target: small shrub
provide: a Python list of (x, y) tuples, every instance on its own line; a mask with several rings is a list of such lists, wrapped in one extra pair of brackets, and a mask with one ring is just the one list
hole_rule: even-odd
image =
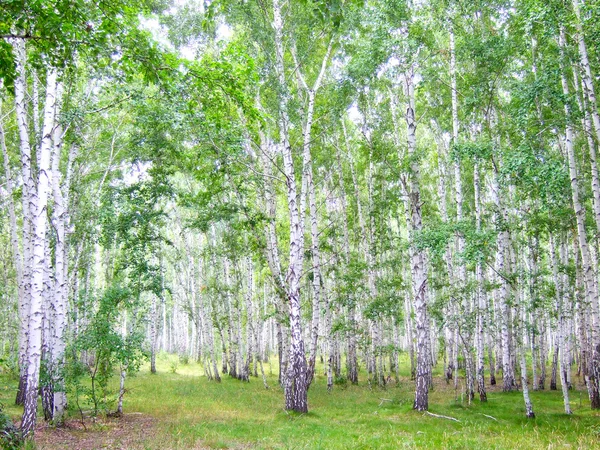
[(22, 448), (24, 442), (21, 435), (10, 418), (3, 410), (3, 406), (4, 405), (0, 404), (0, 445), (3, 449), (10, 450), (14, 450)]
[(347, 382), (347, 378), (343, 376), (336, 376), (334, 380), (334, 384), (340, 386), (346, 386), (348, 381)]
[(170, 372), (174, 374), (176, 373), (179, 365), (178, 361), (172, 361), (170, 365)]
[(0, 356), (0, 372), (6, 374), (13, 380), (19, 380), (19, 371), (18, 360), (16, 355), (7, 355), (5, 356)]

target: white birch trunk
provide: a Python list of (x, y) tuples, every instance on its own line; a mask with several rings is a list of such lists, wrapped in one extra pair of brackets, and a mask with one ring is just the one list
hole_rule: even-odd
[[(592, 328), (592, 340), (593, 350), (592, 367), (588, 377), (588, 391), (590, 395), (592, 409), (600, 408), (600, 398), (598, 394), (598, 382), (597, 375), (598, 369), (597, 347), (600, 334), (598, 320), (599, 314), (597, 286), (591, 260), (585, 224), (585, 210), (580, 200), (579, 186), (574, 147), (574, 135), (571, 120), (571, 112), (569, 106), (566, 102), (564, 107), (567, 120), (565, 132), (564, 145), (567, 156), (571, 186), (573, 207), (575, 212), (577, 227), (577, 231), (585, 288), (586, 303), (591, 306)], [(565, 73), (563, 61), (561, 63), (561, 81), (563, 93), (567, 98), (570, 94), (568, 83)], [(564, 59), (564, 48), (566, 44), (563, 27), (560, 31), (559, 44), (561, 51), (561, 58)]]
[[(416, 388), (415, 393), (414, 409), (421, 411), (428, 410), (428, 392), (431, 373), (431, 358), (429, 352), (429, 341), (430, 337), (427, 307), (427, 275), (426, 258), (423, 249), (412, 249), (411, 262), (413, 277), (412, 281), (416, 324), (417, 346)], [(416, 150), (416, 128), (414, 78), (414, 67), (409, 67), (406, 72), (404, 78), (407, 103), (405, 117), (407, 128), (407, 144), (409, 157), (413, 156)], [(411, 165), (411, 171), (409, 175), (408, 198), (410, 210), (411, 226), (411, 231), (414, 235), (422, 230), (421, 200), (419, 179), (420, 175), (420, 169), (417, 161), (413, 158)]]
[[(478, 260), (476, 264), (476, 296), (477, 300), (476, 329), (477, 365), (476, 371), (477, 375), (477, 384), (481, 402), (486, 402), (487, 400), (484, 377), (485, 363), (484, 346), (485, 338), (484, 334), (485, 316), (485, 311), (487, 306), (486, 295), (484, 287), (484, 274), (482, 261)], [(474, 179), (474, 192), (475, 214), (476, 228), (477, 232), (481, 232), (481, 192), (480, 169), (479, 165), (476, 161), (474, 168), (473, 181)]]
[(23, 295), (19, 303), (19, 363), (20, 377), (16, 400), (17, 404), (24, 404), (27, 380), (27, 351), (29, 336), (29, 319), (32, 287), (31, 282), (32, 252), (32, 215), (34, 188), (35, 184), (32, 175), (31, 152), (27, 105), (25, 100), (27, 87), (26, 64), (26, 52), (25, 39), (15, 39), (11, 42), (16, 65), (16, 77), (14, 81), (14, 96), (20, 147), (21, 175), (23, 184), (22, 201), (23, 227), (22, 237), (23, 257), (22, 275)]
[(288, 113), (289, 93), (286, 84), (284, 65), (283, 32), (283, 21), (279, 0), (273, 0), (273, 4), (276, 58), (275, 66), (279, 84), (279, 111), (280, 117), (279, 124), (287, 191), (287, 198), (290, 221), (290, 236), (289, 265), (286, 277), (287, 293), (289, 304), (290, 330), (291, 335), (289, 358), (285, 383), (285, 409), (304, 413), (308, 411), (307, 392), (307, 365), (302, 332), (300, 300), (300, 280), (303, 264), (304, 242), (302, 220), (299, 209), (296, 179), (292, 151), (289, 141), (289, 127), (290, 123)]
[[(67, 324), (68, 292), (67, 279), (68, 281), (67, 241), (68, 197), (70, 176), (61, 187), (60, 161), (63, 144), (63, 128), (57, 124), (54, 129), (53, 142), (52, 169), (52, 188), (54, 204), (52, 221), (56, 235), (54, 269), (54, 287), (53, 291), (54, 321), (51, 352), (52, 356), (52, 381), (54, 392), (53, 410), (52, 419), (57, 424), (61, 424), (64, 420), (67, 403), (64, 375), (64, 365), (66, 342), (65, 332)], [(57, 83), (55, 117), (60, 113), (63, 87), (61, 82)], [(75, 147), (69, 152), (69, 162), (72, 163), (73, 153)], [(68, 164), (67, 173), (70, 169)]]
[(51, 181), (50, 162), (52, 147), (52, 136), (55, 124), (55, 111), (57, 80), (57, 71), (49, 68), (47, 78), (46, 99), (44, 109), (43, 137), (40, 147), (40, 161), (38, 169), (38, 181), (35, 202), (32, 209), (36, 212), (33, 217), (33, 241), (32, 288), (29, 321), (29, 338), (27, 352), (27, 384), (21, 428), (24, 436), (34, 431), (37, 417), (37, 401), (41, 356), (43, 309), (43, 296), (44, 288), (43, 283), (45, 259), (44, 248), (46, 240), (46, 233), (47, 225), (46, 210)]
[[(16, 271), (19, 296), (19, 312), (23, 303), (24, 290), (23, 281), (23, 263), (22, 256), (19, 244), (18, 228), (15, 209), (14, 198), (14, 182), (5, 138), (4, 123), (0, 119), (0, 145), (3, 155), (3, 162), (6, 184), (6, 190), (8, 201), (9, 220), (11, 247)], [(3, 116), (2, 102), (2, 98), (0, 95), (0, 116)], [(0, 91), (3, 87), (3, 82), (0, 78)]]
[(506, 272), (508, 268), (509, 236), (506, 227), (507, 216), (501, 200), (500, 192), (498, 167), (495, 167), (495, 172), (492, 178), (492, 187), (491, 191), (493, 201), (498, 209), (496, 221), (500, 223), (499, 225), (496, 261), (496, 273), (498, 274), (500, 285), (498, 292), (497, 299), (499, 304), (500, 318), (500, 330), (502, 351), (503, 383), (503, 388), (504, 392), (513, 390), (516, 386), (510, 341), (510, 335), (509, 321), (510, 309), (508, 305), (509, 286)]
[(524, 400), (527, 418), (534, 418), (535, 416), (532, 403), (529, 394), (527, 374), (527, 368), (525, 355), (525, 351), (526, 347), (525, 344), (527, 336), (526, 328), (525, 323), (526, 318), (525, 315), (525, 308), (521, 307), (522, 311), (521, 317), (522, 323), (521, 322), (522, 330), (522, 337), (523, 341), (520, 350), (520, 360), (521, 374), (522, 392)]

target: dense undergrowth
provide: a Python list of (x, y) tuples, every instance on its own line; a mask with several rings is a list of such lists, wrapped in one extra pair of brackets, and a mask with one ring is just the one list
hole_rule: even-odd
[[(152, 376), (146, 366), (141, 373), (129, 380), (124, 411), (153, 419), (152, 424), (138, 438), (111, 442), (110, 446), (100, 443), (95, 447), (93, 437), (108, 433), (109, 427), (101, 418), (85, 428), (75, 427), (60, 432), (64, 439), (89, 435), (85, 448), (146, 448), (156, 449), (221, 448), (310, 449), (393, 449), (401, 448), (471, 449), (527, 449), (600, 448), (600, 412), (590, 411), (588, 400), (577, 379), (576, 388), (570, 392), (574, 414), (570, 416), (564, 415), (561, 391), (532, 392), (536, 419), (525, 419), (521, 392), (501, 393), (499, 386), (488, 391), (488, 403), (481, 405), (477, 399), (471, 406), (460, 393), (456, 399), (452, 383), (448, 385), (437, 375), (435, 388), (430, 397), (430, 412), (457, 420), (433, 416), (412, 410), (413, 384), (405, 373), (398, 385), (392, 382), (386, 389), (370, 388), (365, 381), (356, 386), (338, 383), (332, 392), (327, 392), (324, 376), (319, 376), (309, 391), (309, 413), (305, 415), (290, 414), (282, 409), (283, 399), (281, 389), (277, 386), (276, 365), (266, 367), (270, 389), (265, 390), (260, 379), (252, 378), (249, 384), (225, 377), (220, 384), (207, 381), (199, 364), (175, 364), (175, 357), (163, 355), (158, 359), (158, 373)], [(16, 385), (10, 377), (0, 375), (0, 401), (6, 405), (6, 412), (17, 419), (21, 409), (12, 406)], [(46, 440), (40, 439), (36, 448), (61, 448), (60, 439)], [(72, 410), (72, 422), (76, 424), (80, 412)], [(44, 429), (38, 435), (52, 433), (53, 429)], [(73, 448), (72, 440), (66, 448)]]

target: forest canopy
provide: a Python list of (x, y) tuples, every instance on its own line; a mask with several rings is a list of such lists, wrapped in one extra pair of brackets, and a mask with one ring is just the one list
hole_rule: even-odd
[(596, 0), (442, 0), (260, 0), (256, 1), (146, 0), (15, 0), (0, 3), (0, 145), (4, 159), (0, 177), (0, 379), (12, 384), (9, 413), (22, 415), (17, 428), (0, 406), (1, 442), (17, 446), (35, 433), (41, 418), (60, 428), (73, 417), (123, 417), (133, 376), (171, 358), (173, 375), (180, 365), (195, 361), (209, 391), (226, 377), (242, 382), (260, 379), (265, 389), (279, 389), (283, 409), (303, 414), (312, 411), (311, 396), (321, 384), (329, 392), (355, 385), (381, 390), (409, 385), (411, 408), (424, 412), (432, 408), (431, 392), (447, 385), (468, 406), (519, 391), (519, 414), (532, 420), (545, 409), (532, 400), (545, 389), (561, 390), (560, 409), (571, 416), (574, 393), (595, 418), (600, 407), (600, 323), (599, 282), (600, 190), (597, 157), (599, 143), (600, 6)]

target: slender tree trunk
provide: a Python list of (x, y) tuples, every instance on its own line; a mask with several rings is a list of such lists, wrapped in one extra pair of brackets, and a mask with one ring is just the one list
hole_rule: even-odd
[[(206, 303), (207, 308), (206, 313), (206, 322), (205, 329), (207, 333), (207, 337), (213, 376), (214, 380), (220, 383), (221, 379), (218, 368), (218, 360), (216, 354), (215, 346), (214, 329), (213, 312), (212, 305), (209, 299)], [(200, 300), (202, 303), (202, 296)]]
[[(477, 361), (477, 384), (481, 402), (487, 402), (487, 397), (484, 378), (485, 363), (484, 358), (484, 343), (485, 339), (484, 332), (484, 320), (487, 303), (485, 296), (484, 281), (483, 261), (478, 260), (476, 266), (476, 280), (477, 284), (476, 291), (477, 305), (476, 324), (477, 328), (476, 333)], [(476, 230), (481, 233), (481, 190), (479, 164), (475, 162), (473, 180), (474, 178), (474, 191)]]
[[(425, 253), (422, 249), (414, 248), (412, 252), (411, 261), (413, 277), (412, 283), (417, 334), (417, 354), (416, 385), (414, 409), (421, 411), (428, 410), (428, 394), (431, 366), (431, 357), (429, 353), (430, 340), (429, 321), (427, 310), (427, 273)], [(409, 178), (408, 194), (411, 222), (411, 231), (413, 235), (420, 232), (422, 228), (422, 220), (419, 175), (420, 170), (417, 160), (413, 158)], [(409, 157), (414, 155), (416, 148), (416, 130), (415, 107), (414, 76), (414, 68), (412, 67), (406, 71), (404, 79), (406, 96), (408, 100), (405, 117), (407, 125), (407, 141)]]
[(321, 271), (321, 264), (316, 197), (311, 151), (312, 135), (312, 129), (316, 96), (325, 73), (331, 52), (333, 41), (330, 41), (327, 51), (322, 61), (320, 71), (313, 86), (309, 87), (301, 71), (299, 64), (296, 60), (296, 72), (299, 78), (301, 86), (307, 93), (308, 99), (307, 109), (305, 114), (306, 120), (303, 131), (303, 170), (300, 205), (300, 215), (302, 221), (304, 214), (306, 197), (308, 194), (311, 241), (312, 269), (313, 276), (312, 283), (313, 297), (310, 342), (307, 376), (307, 388), (311, 383), (314, 375), (318, 342), (318, 331), (321, 313), (322, 293), (323, 283)]
[(152, 294), (152, 300), (150, 314), (150, 370), (152, 374), (156, 374), (156, 363), (157, 341), (157, 327), (158, 315), (157, 300), (156, 295)]
[(279, 0), (273, 0), (273, 8), (274, 16), (273, 25), (275, 36), (276, 61), (275, 65), (279, 83), (279, 111), (280, 117), (279, 124), (287, 191), (287, 198), (290, 220), (290, 235), (289, 266), (286, 277), (287, 285), (287, 294), (289, 305), (289, 319), (291, 338), (287, 371), (285, 382), (285, 409), (304, 413), (308, 411), (307, 390), (307, 365), (302, 332), (300, 295), (300, 279), (303, 265), (304, 243), (302, 220), (299, 209), (296, 178), (291, 147), (289, 141), (289, 122), (288, 111), (289, 95), (286, 84), (284, 65), (283, 32), (283, 22)]
[(557, 390), (557, 376), (558, 366), (559, 348), (558, 343), (556, 337), (554, 337), (553, 342), (553, 354), (551, 370), (550, 390)]
[[(64, 375), (66, 340), (65, 332), (67, 324), (68, 292), (67, 282), (68, 278), (67, 241), (68, 197), (70, 186), (70, 166), (73, 162), (75, 146), (70, 150), (66, 182), (61, 186), (60, 160), (63, 143), (63, 128), (58, 124), (54, 127), (53, 144), (52, 167), (53, 215), (52, 222), (55, 232), (53, 303), (54, 317), (54, 322), (51, 353), (51, 379), (54, 392), (52, 420), (59, 425), (63, 423), (67, 405), (66, 389)], [(63, 86), (59, 81), (56, 91), (55, 118), (60, 112)]]
[(499, 225), (498, 236), (498, 246), (496, 260), (496, 272), (499, 278), (500, 286), (497, 297), (499, 305), (500, 319), (500, 329), (502, 352), (503, 391), (512, 391), (516, 386), (510, 341), (510, 308), (508, 304), (508, 299), (509, 287), (507, 278), (509, 245), (509, 235), (507, 229), (507, 219), (506, 212), (501, 201), (498, 167), (495, 167), (495, 172), (492, 178), (492, 194), (493, 200), (498, 209), (496, 221)]
[(46, 100), (44, 110), (44, 120), (42, 141), (40, 147), (40, 161), (38, 169), (38, 181), (35, 202), (32, 206), (35, 213), (33, 220), (33, 241), (32, 290), (29, 321), (29, 336), (27, 352), (27, 385), (21, 427), (22, 433), (26, 436), (34, 431), (37, 417), (37, 401), (41, 356), (43, 309), (43, 296), (44, 288), (43, 284), (45, 259), (44, 248), (46, 240), (47, 219), (45, 214), (50, 188), (50, 159), (52, 148), (52, 135), (55, 124), (55, 111), (57, 80), (57, 71), (49, 69), (47, 76)]
[(19, 368), (20, 372), (19, 385), (16, 397), (16, 404), (20, 405), (24, 403), (27, 386), (27, 352), (29, 337), (30, 309), (32, 290), (31, 280), (33, 225), (32, 218), (35, 211), (32, 211), (35, 190), (31, 161), (31, 150), (29, 134), (28, 113), (25, 97), (27, 88), (26, 66), (26, 48), (24, 39), (15, 39), (11, 42), (16, 64), (16, 77), (14, 81), (15, 106), (19, 136), (21, 167), (21, 175), (23, 184), (22, 197), (23, 231), (22, 235), (23, 259), (22, 283), (23, 294), (19, 303), (19, 319), (20, 323), (19, 342)]
[(538, 322), (542, 328), (542, 332), (540, 333), (539, 356), (540, 371), (538, 380), (537, 385), (538, 390), (545, 390), (546, 371), (546, 367), (548, 354), (547, 341), (547, 334), (546, 315), (544, 311), (542, 311), (542, 317)]
[[(598, 393), (598, 359), (595, 355), (599, 352), (597, 348), (600, 334), (598, 330), (599, 325), (598, 320), (599, 312), (597, 287), (591, 260), (585, 226), (585, 209), (580, 201), (577, 170), (574, 147), (574, 136), (571, 119), (571, 111), (569, 105), (565, 103), (565, 111), (567, 122), (565, 132), (564, 145), (567, 156), (571, 183), (572, 199), (576, 217), (579, 248), (581, 254), (583, 274), (584, 278), (586, 303), (591, 306), (593, 352), (592, 365), (588, 380), (589, 391), (592, 409), (600, 409), (600, 397)], [(570, 94), (568, 83), (562, 61), (561, 64), (561, 80), (563, 93), (567, 98)], [(561, 28), (559, 40), (561, 51), (561, 58), (564, 59), (564, 48), (566, 44), (563, 27)], [(574, 7), (578, 6), (575, 0)], [(580, 51), (581, 49), (581, 38), (580, 40)]]
[[(350, 294), (347, 299), (347, 318), (348, 322), (347, 339), (347, 378), (353, 384), (358, 384), (358, 370), (356, 332), (356, 299), (354, 295)], [(350, 260), (350, 245), (348, 225), (348, 205), (344, 180), (341, 153), (339, 147), (336, 146), (336, 155), (337, 169), (339, 181), (339, 187), (342, 210), (343, 237), (344, 263), (345, 270), (348, 271)], [(350, 153), (350, 148), (344, 126), (344, 134), (347, 152)]]
[[(488, 342), (488, 362), (490, 369), (490, 385), (496, 385), (496, 366), (494, 356), (494, 349), (492, 333), (490, 333), (488, 327), (488, 336), (487, 334)], [(491, 316), (491, 311), (490, 314)]]
[(535, 416), (532, 403), (529, 394), (527, 375), (527, 368), (525, 354), (525, 350), (526, 348), (525, 343), (527, 334), (526, 330), (525, 321), (525, 309), (526, 308), (522, 307), (522, 329), (523, 327), (522, 337), (523, 341), (520, 350), (520, 359), (521, 375), (522, 391), (525, 405), (526, 413), (526, 418), (534, 418)]
[(127, 366), (123, 364), (120, 371), (120, 379), (119, 394), (117, 404), (116, 415), (120, 417), (123, 415), (123, 400), (125, 393), (125, 386)]
[[(564, 351), (564, 316), (562, 299), (565, 295), (565, 287), (559, 275), (558, 260), (556, 253), (556, 243), (554, 238), (551, 234), (550, 241), (550, 251), (553, 275), (555, 286), (555, 305), (558, 316), (556, 339), (556, 349), (555, 353), (561, 380), (561, 384), (563, 395), (565, 410), (565, 414), (571, 414), (568, 391), (568, 387), (566, 383), (566, 377), (563, 369)], [(553, 360), (553, 378), (555, 378), (556, 368)], [(564, 253), (564, 247), (561, 245), (561, 253)], [(561, 255), (561, 260), (565, 261), (564, 255)]]

